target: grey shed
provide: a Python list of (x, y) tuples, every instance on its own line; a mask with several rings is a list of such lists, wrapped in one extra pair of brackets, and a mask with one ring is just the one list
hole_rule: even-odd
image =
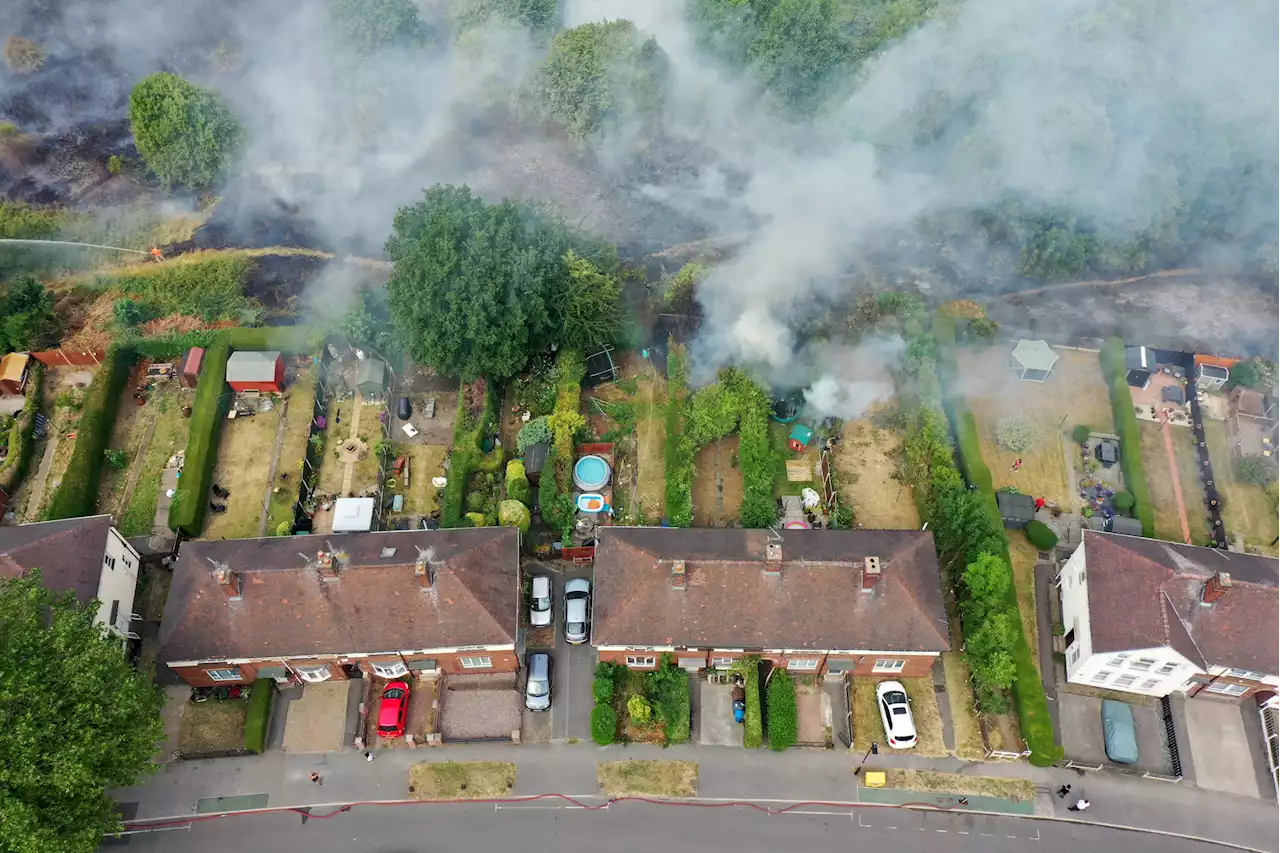
[(1034, 499), (1029, 495), (1005, 492), (997, 492), (996, 496), (998, 508), (1005, 527), (1009, 529), (1023, 529), (1034, 518), (1036, 513)]
[(386, 366), (384, 362), (375, 358), (365, 358), (359, 362), (356, 382), (357, 388), (362, 397), (369, 398), (380, 398), (385, 394), (386, 386)]

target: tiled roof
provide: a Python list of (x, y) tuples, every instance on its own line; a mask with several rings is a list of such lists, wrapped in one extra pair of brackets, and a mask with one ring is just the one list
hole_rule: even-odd
[[(503, 645), (515, 642), (519, 616), (519, 535), (517, 529), (495, 528), (367, 533), (188, 542), (182, 546), (160, 631), (159, 661), (196, 660), (373, 652), (478, 645)], [(241, 574), (242, 598), (230, 601), (211, 575), (215, 562)], [(331, 547), (338, 553), (339, 580), (327, 583), (309, 563), (312, 556)], [(427, 551), (436, 575), (431, 589), (421, 589), (413, 571), (421, 549)]]
[[(599, 645), (655, 646), (670, 645), (704, 648), (742, 648), (937, 652), (950, 649), (938, 566), (931, 533), (916, 531), (782, 531), (782, 569), (777, 575), (764, 573), (767, 531), (745, 530), (607, 527), (601, 530), (596, 550), (593, 643)], [(881, 577), (874, 595), (861, 591), (864, 556), (880, 559)], [(685, 589), (673, 589), (670, 571), (675, 560), (685, 561)]]
[(108, 514), (0, 528), (0, 577), (9, 578), (24, 576), (36, 568), (41, 569), (43, 583), (47, 588), (58, 591), (70, 590), (82, 604), (95, 599), (100, 585), (104, 554), (112, 521)]

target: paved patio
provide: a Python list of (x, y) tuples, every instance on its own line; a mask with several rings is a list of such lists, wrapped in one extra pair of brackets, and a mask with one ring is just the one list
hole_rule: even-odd
[(281, 750), (290, 753), (312, 753), (339, 750), (345, 745), (349, 698), (350, 691), (362, 689), (363, 682), (359, 680), (305, 684), (301, 696), (289, 703)]
[(826, 745), (832, 736), (832, 719), (831, 698), (818, 686), (797, 685), (796, 693), (798, 732), (797, 740), (800, 745)]
[(742, 747), (743, 741), (743, 726), (735, 723), (733, 719), (732, 702), (732, 686), (728, 684), (714, 684), (703, 681), (701, 685), (700, 695), (699, 742), (703, 745)]
[[(1254, 768), (1254, 752), (1259, 748), (1246, 731), (1241, 706), (1237, 703), (1205, 699), (1189, 699), (1185, 705), (1186, 725), (1198, 787), (1257, 798), (1262, 795)], [(1249, 712), (1256, 714), (1256, 708), (1249, 708)]]

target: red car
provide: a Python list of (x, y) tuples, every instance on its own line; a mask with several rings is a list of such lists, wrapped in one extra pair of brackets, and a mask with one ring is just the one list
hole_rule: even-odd
[(387, 684), (382, 693), (378, 714), (378, 735), (387, 738), (401, 737), (405, 733), (410, 690), (410, 685), (405, 681), (394, 681)]

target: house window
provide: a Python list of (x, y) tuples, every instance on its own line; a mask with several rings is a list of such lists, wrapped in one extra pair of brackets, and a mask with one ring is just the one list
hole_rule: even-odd
[(1069, 648), (1075, 644), (1076, 640), (1075, 627), (1065, 633), (1065, 647)]
[(324, 682), (328, 680), (332, 677), (332, 671), (328, 665), (319, 665), (317, 666), (305, 666), (295, 667), (295, 671), (302, 680), (315, 683)]
[(384, 678), (398, 678), (408, 673), (408, 668), (403, 662), (398, 661), (386, 663), (371, 663), (372, 672), (377, 676)]
[(1168, 675), (1173, 673), (1180, 666), (1175, 662), (1168, 662), (1159, 667), (1158, 673), (1162, 675)]
[(1085, 573), (1082, 569), (1078, 576), (1078, 582), (1082, 587), (1085, 583)]
[(1127, 655), (1116, 655), (1111, 658), (1106, 665), (1115, 667), (1122, 666), (1127, 659)]
[(1142, 683), (1140, 689), (1145, 690), (1149, 690), (1155, 687), (1159, 683), (1159, 679), (1148, 679)]
[(656, 663), (655, 657), (650, 655), (628, 655), (626, 658), (626, 666), (633, 668), (655, 667)]
[(111, 556), (104, 556), (104, 563), (108, 569), (114, 570), (116, 562), (115, 558)]
[(873, 669), (873, 673), (899, 673), (904, 669), (906, 661), (901, 659), (877, 659), (874, 664)]
[(205, 670), (205, 674), (213, 681), (236, 681), (241, 680), (241, 672), (239, 668), (227, 668), (225, 669), (213, 669)]
[(819, 667), (820, 659), (790, 659), (787, 664), (788, 670), (810, 671), (814, 671)]
[(1207, 692), (1233, 696), (1241, 696), (1248, 692), (1249, 688), (1244, 685), (1225, 683), (1215, 683), (1210, 685), (1206, 689)]
[(712, 659), (712, 664), (715, 669), (722, 670), (731, 668), (734, 662), (734, 658), (730, 657), (717, 657)]
[(125, 569), (133, 569), (133, 562), (126, 557), (122, 559)]
[(1077, 663), (1080, 657), (1080, 648), (1076, 648), (1072, 650), (1070, 657), (1070, 663), (1073, 665)]
[(1137, 676), (1126, 674), (1122, 674), (1116, 679), (1115, 686), (1122, 688), (1130, 686), (1137, 680)]
[(1101, 670), (1092, 677), (1092, 681), (1096, 683), (1105, 683), (1111, 676), (1113, 672), (1106, 670)]
[(492, 661), (490, 656), (465, 656), (459, 658), (460, 664), (464, 669), (486, 669), (492, 667)]
[(1155, 659), (1147, 658), (1138, 658), (1130, 664), (1130, 668), (1139, 671), (1149, 671), (1155, 666), (1157, 662)]
[(119, 613), (119, 606), (120, 602), (117, 600), (113, 600), (111, 605), (109, 619), (109, 625), (115, 626), (117, 622)]
[(1264, 678), (1265, 674), (1263, 673), (1240, 669), (1228, 668), (1225, 675), (1232, 677), (1257, 681)]

